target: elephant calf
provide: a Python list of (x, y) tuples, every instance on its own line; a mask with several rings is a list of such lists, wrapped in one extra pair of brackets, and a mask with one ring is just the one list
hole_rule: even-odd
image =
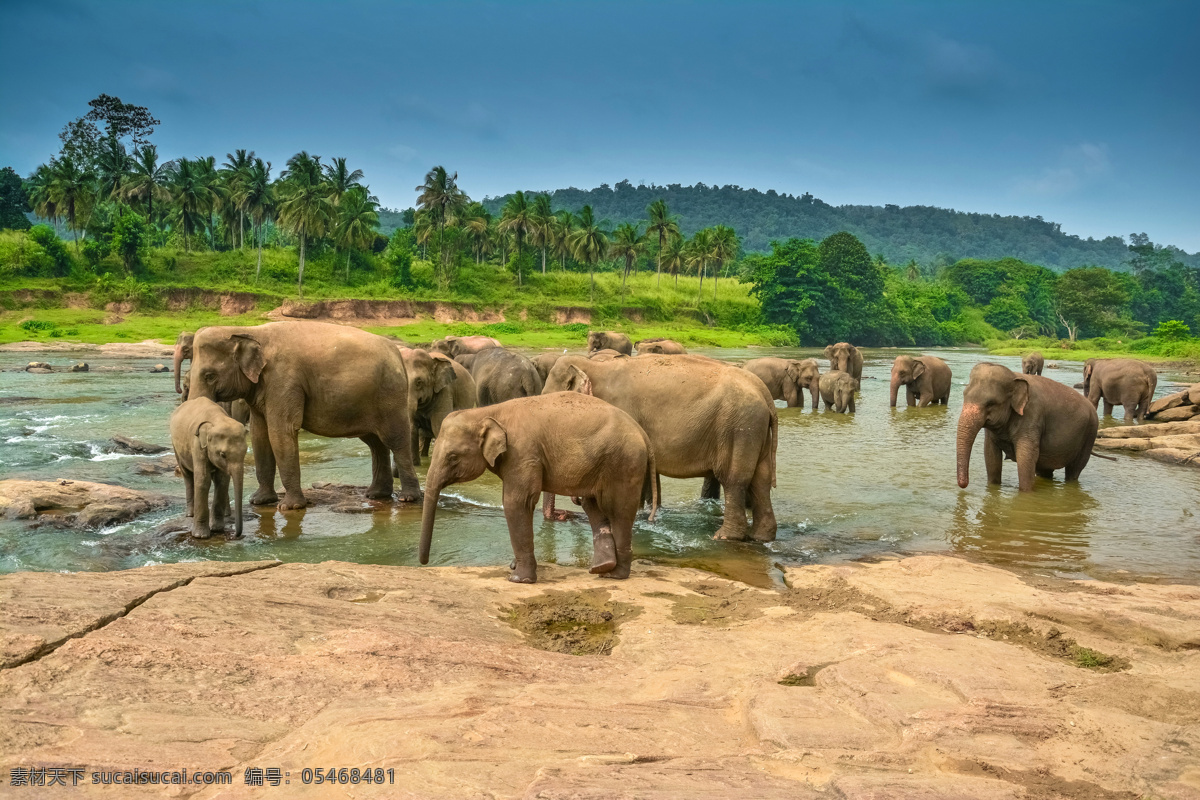
[(629, 337), (622, 333), (611, 331), (590, 331), (587, 337), (589, 355), (600, 350), (611, 349), (628, 356), (632, 356), (633, 350), (633, 344)]
[(855, 402), (854, 397), (858, 387), (858, 383), (848, 372), (834, 370), (821, 375), (819, 379), (819, 387), (823, 402), (824, 410), (828, 411), (832, 406), (837, 413), (855, 413)]
[(652, 338), (639, 341), (633, 344), (639, 355), (655, 354), (664, 355), (674, 355), (687, 354), (686, 349), (681, 345), (673, 340), (665, 338)]
[(1039, 351), (1033, 351), (1022, 358), (1022, 373), (1027, 374), (1042, 375), (1044, 367), (1044, 355)]
[(503, 480), (503, 505), (515, 558), (512, 582), (536, 583), (532, 515), (542, 491), (580, 497), (593, 531), (594, 556), (591, 572), (613, 578), (628, 578), (632, 561), (632, 528), (638, 509), (648, 500), (652, 518), (657, 508), (656, 463), (647, 434), (627, 413), (597, 398), (574, 393), (557, 393), (548, 395), (515, 399), (492, 406), (456, 412), (447, 417), (435, 442), (426, 481), (419, 559), (423, 566), (428, 561), (439, 493), (449, 485), (475, 480), (488, 469)]
[(742, 368), (759, 377), (765, 384), (775, 400), (784, 400), (789, 408), (804, 406), (803, 392), (806, 388), (810, 392), (813, 411), (818, 408), (819, 381), (820, 375), (819, 366), (815, 358), (800, 360), (765, 357), (747, 361)]
[[(193, 518), (192, 537), (199, 539), (209, 538), (213, 532), (222, 532), (229, 503), (229, 486), (231, 478), (234, 486), (234, 522), (236, 535), (240, 537), (243, 531), (242, 510), (244, 463), (247, 447), (245, 426), (225, 413), (219, 405), (206, 398), (195, 398), (184, 402), (174, 410), (170, 418), (171, 439), (178, 465), (185, 481), (188, 515)], [(209, 508), (209, 484), (215, 484), (211, 515)]]
[(952, 374), (951, 370), (944, 360), (935, 356), (910, 357), (904, 354), (896, 358), (892, 368), (890, 384), (890, 406), (894, 408), (897, 404), (898, 390), (901, 385), (906, 387), (907, 406), (925, 407), (935, 403), (947, 405), (951, 388)]

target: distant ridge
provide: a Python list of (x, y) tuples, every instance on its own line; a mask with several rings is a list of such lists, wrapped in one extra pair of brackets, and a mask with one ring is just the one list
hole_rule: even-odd
[[(950, 263), (962, 258), (994, 259), (1012, 257), (1058, 270), (1090, 264), (1127, 271), (1129, 254), (1125, 241), (1118, 235), (1099, 240), (1064, 234), (1059, 224), (1038, 218), (964, 212), (928, 206), (832, 206), (808, 194), (796, 196), (733, 186), (639, 185), (623, 180), (611, 188), (606, 184), (591, 190), (571, 188), (545, 191), (551, 196), (554, 209), (576, 210), (589, 203), (599, 218), (614, 223), (644, 220), (646, 206), (659, 197), (665, 200), (686, 235), (709, 225), (724, 224), (735, 227), (746, 250), (767, 251), (771, 240), (793, 237), (820, 239), (844, 229), (858, 235), (872, 254), (882, 253), (891, 264), (902, 264), (914, 259), (921, 264)], [(1178, 260), (1200, 269), (1200, 255), (1174, 249)], [(481, 201), (493, 214), (498, 213), (509, 195)]]

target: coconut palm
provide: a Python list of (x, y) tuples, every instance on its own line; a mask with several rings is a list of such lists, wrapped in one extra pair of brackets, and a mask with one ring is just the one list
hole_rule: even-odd
[(213, 156), (207, 156), (194, 160), (200, 184), (208, 193), (206, 204), (209, 244), (209, 250), (215, 250), (215, 229), (214, 212), (223, 207), (227, 202), (229, 195), (218, 171)]
[(323, 235), (327, 230), (333, 216), (333, 209), (328, 187), (320, 178), (320, 170), (314, 168), (319, 162), (302, 153), (289, 160), (285, 178), (281, 179), (279, 186), (278, 218), (283, 227), (296, 235), (299, 241), (298, 293), (302, 296), (303, 278), (307, 242), (310, 237)]
[(285, 180), (297, 181), (313, 185), (319, 185), (322, 181), (322, 167), (320, 163), (320, 156), (313, 156), (303, 150), (294, 155), (286, 162), (285, 169), (281, 172), (280, 179)]
[(254, 228), (257, 251), (256, 283), (260, 277), (262, 260), (262, 232), (263, 224), (274, 216), (275, 210), (274, 187), (270, 179), (271, 163), (256, 157), (238, 184), (234, 197), (234, 202), (242, 215), (249, 215)]
[(131, 160), (123, 144), (119, 139), (112, 137), (107, 137), (97, 157), (96, 168), (98, 196), (105, 199), (119, 199), (119, 191), (122, 183), (131, 166)]
[(546, 273), (547, 254), (553, 239), (553, 229), (554, 215), (552, 210), (550, 197), (544, 193), (536, 196), (532, 205), (531, 213), (533, 224), (530, 233), (530, 242), (541, 249), (542, 261), (542, 274)]
[(52, 181), (52, 171), (48, 165), (41, 163), (29, 177), (27, 182), (29, 202), (35, 214), (40, 218), (49, 220), (53, 226), (57, 224), (58, 210), (53, 198), (50, 188)]
[(670, 215), (666, 202), (659, 198), (648, 206), (647, 211), (649, 220), (646, 235), (657, 237), (660, 255), (657, 267), (657, 285), (661, 285), (662, 262), (661, 255), (662, 251), (670, 237), (681, 235), (677, 220)]
[(49, 194), (59, 213), (65, 217), (72, 231), (77, 252), (79, 247), (78, 234), (80, 227), (80, 217), (87, 215), (96, 199), (95, 192), (95, 173), (88, 167), (82, 166), (71, 157), (65, 156), (59, 159), (52, 159), (50, 163), (50, 175)]
[(238, 219), (236, 239), (231, 244), (239, 249), (244, 248), (244, 235), (246, 211), (242, 203), (234, 199), (245, 196), (245, 189), (244, 185), (255, 163), (255, 151), (244, 149), (238, 149), (231, 153), (226, 154), (227, 161), (222, 165), (221, 174), (232, 201), (228, 206), (236, 210)]
[(630, 223), (622, 223), (613, 233), (613, 238), (609, 246), (608, 251), (610, 258), (624, 259), (625, 264), (622, 279), (622, 299), (624, 295), (627, 277), (636, 260), (645, 250), (646, 241), (638, 226)]
[(712, 244), (712, 235), (708, 229), (702, 229), (694, 234), (687, 248), (688, 253), (687, 258), (688, 266), (693, 267), (697, 270), (700, 280), (697, 298), (698, 304), (702, 294), (702, 286), (708, 260), (711, 258)]
[(604, 256), (608, 249), (608, 235), (594, 218), (593, 210), (590, 205), (584, 205), (578, 216), (579, 226), (573, 237), (572, 244), (572, 255), (575, 259), (588, 265), (591, 282), (590, 296), (593, 301), (595, 292), (594, 267)]
[(211, 205), (211, 194), (203, 173), (203, 167), (198, 160), (181, 158), (169, 163), (171, 179), (169, 187), (173, 221), (178, 222), (182, 235), (185, 252), (190, 252), (190, 235), (204, 225), (204, 217)]
[(717, 297), (717, 279), (724, 264), (735, 260), (739, 246), (739, 241), (735, 231), (730, 227), (723, 225), (718, 225), (712, 228), (711, 247), (710, 254), (715, 264), (713, 280), (714, 301)]
[(462, 213), (462, 225), (467, 238), (470, 243), (477, 264), (482, 263), (484, 255), (490, 249), (492, 217), (481, 203), (472, 203)]
[(498, 227), (501, 232), (511, 233), (514, 241), (516, 254), (518, 283), (521, 284), (521, 257), (523, 253), (523, 244), (534, 225), (533, 211), (523, 191), (517, 191), (504, 204)]
[(365, 186), (355, 185), (342, 194), (335, 208), (336, 222), (333, 228), (333, 235), (337, 246), (346, 250), (346, 282), (349, 283), (351, 251), (355, 249), (365, 249), (371, 245), (379, 225), (378, 203), (369, 193)]
[(457, 186), (457, 173), (451, 174), (442, 166), (436, 166), (428, 172), (422, 185), (415, 187), (415, 191), (419, 192), (417, 204), (419, 210), (424, 210), (432, 216), (432, 222), (436, 224), (442, 267), (446, 266), (448, 251), (444, 235), (446, 226), (454, 224), (457, 215), (470, 200)]
[(434, 233), (437, 229), (437, 224), (433, 214), (428, 211), (422, 210), (415, 213), (413, 229), (415, 240), (422, 249), (422, 260), (427, 257), (427, 247)]
[(345, 194), (356, 187), (360, 187), (364, 174), (362, 169), (348, 170), (346, 158), (335, 157), (330, 164), (324, 166), (325, 178), (330, 188), (332, 203), (337, 206)]
[(680, 271), (687, 266), (688, 252), (685, 241), (681, 235), (675, 234), (668, 239), (664, 248), (660, 249), (660, 260), (661, 268), (664, 268), (674, 275), (675, 283), (675, 289), (678, 290), (678, 279)]
[(551, 248), (554, 255), (559, 258), (564, 272), (566, 271), (566, 262), (572, 251), (576, 222), (576, 216), (567, 210), (561, 210), (554, 217), (551, 224)]
[(126, 202), (137, 202), (145, 204), (149, 225), (154, 226), (154, 204), (156, 200), (163, 202), (170, 200), (168, 185), (171, 179), (171, 162), (159, 165), (157, 150), (154, 145), (148, 144), (134, 149), (129, 172), (122, 181), (118, 196)]

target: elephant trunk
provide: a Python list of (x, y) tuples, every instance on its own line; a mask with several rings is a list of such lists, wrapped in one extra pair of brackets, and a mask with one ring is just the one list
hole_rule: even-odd
[(427, 476), (423, 504), (422, 524), (418, 558), (421, 565), (425, 565), (428, 563), (437, 506), (440, 496), (442, 485), (440, 477), (436, 475), (432, 464)]
[(966, 488), (969, 483), (969, 463), (975, 439), (983, 425), (984, 419), (983, 408), (975, 403), (964, 406), (960, 415), (957, 434), (957, 483), (960, 488)]
[(182, 343), (177, 343), (174, 348), (173, 361), (173, 365), (175, 388), (176, 394), (182, 394), (182, 390), (180, 381), (181, 377), (181, 366), (184, 356)]
[(232, 481), (235, 493), (234, 500), (234, 524), (236, 536), (240, 538), (243, 534), (243, 497), (244, 465), (240, 464), (234, 467), (232, 475)]
[(899, 377), (896, 375), (891, 376), (890, 389), (890, 407), (896, 407), (898, 395), (898, 391), (901, 384)]
[(808, 386), (810, 394), (812, 410), (818, 410), (820, 392), (819, 383), (819, 377), (814, 377)]

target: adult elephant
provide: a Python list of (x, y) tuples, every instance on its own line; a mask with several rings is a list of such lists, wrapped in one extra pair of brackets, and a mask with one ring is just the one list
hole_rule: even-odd
[(631, 356), (616, 350), (606, 348), (601, 350), (593, 351), (589, 352), (587, 356), (590, 360), (601, 361), (606, 361), (621, 358), (630, 358)]
[(1039, 351), (1034, 351), (1022, 357), (1022, 370), (1023, 374), (1029, 374), (1042, 375), (1044, 367), (1044, 355)]
[(1157, 385), (1157, 375), (1152, 367), (1143, 362), (1132, 359), (1089, 359), (1084, 366), (1084, 381), (1083, 391), (1094, 408), (1098, 406), (1100, 399), (1104, 401), (1104, 416), (1111, 416), (1115, 405), (1122, 405), (1124, 409), (1124, 421), (1127, 425), (1130, 421), (1142, 422), (1153, 398)]
[[(598, 397), (627, 412), (644, 428), (653, 446), (658, 473), (677, 478), (715, 477), (725, 492), (725, 518), (714, 539), (773, 541), (777, 527), (770, 496), (775, 480), (778, 423), (775, 406), (766, 386), (755, 376), (737, 367), (694, 356), (652, 356), (597, 361), (578, 356), (565, 356), (556, 363), (547, 380), (544, 392), (574, 391)], [(753, 516), (753, 525), (747, 526), (747, 504)]]
[[(394, 457), (402, 484), (398, 499), (415, 502), (422, 496), (411, 458), (411, 427), (408, 405), (408, 382), (402, 357), (392, 341), (352, 327), (316, 322), (278, 322), (252, 327), (209, 327), (197, 332), (193, 345), (192, 394), (220, 402), (245, 399), (250, 409), (252, 442), (259, 488), (251, 498), (252, 505), (277, 502), (280, 510), (303, 508), (307, 504), (301, 486), (297, 438), (300, 429), (322, 436), (360, 438), (371, 449), (373, 478), (366, 496), (376, 499), (391, 498), (393, 487), (392, 461)], [(275, 494), (274, 479), (277, 466), (285, 492), (281, 499)]]
[(831, 370), (837, 370), (849, 373), (857, 382), (861, 383), (863, 363), (863, 357), (861, 351), (854, 345), (845, 342), (841, 342), (825, 347), (824, 354), (830, 362)]
[(466, 368), (441, 353), (429, 353), (421, 349), (399, 348), (409, 381), (408, 402), (412, 427), (412, 456), (414, 465), (420, 463), (420, 457), (428, 452), (429, 441), (437, 435), (446, 416), (453, 411), (475, 407), (476, 393), (474, 382)]
[(912, 357), (907, 355), (900, 355), (894, 361), (891, 373), (890, 388), (890, 406), (895, 408), (900, 386), (906, 387), (907, 406), (925, 407), (935, 403), (946, 405), (950, 394), (952, 373), (950, 368), (944, 360), (935, 356)]
[(523, 355), (500, 348), (491, 348), (473, 354), (468, 366), (476, 385), (476, 405), (481, 407), (503, 402), (512, 399), (539, 395), (542, 390), (543, 382), (532, 362)]
[(544, 382), (553, 366), (564, 353), (549, 352), (540, 354), (530, 359), (542, 380)]
[[(177, 338), (173, 359), (173, 368), (176, 392), (181, 395), (181, 402), (186, 402), (190, 396), (190, 371), (181, 378), (181, 367), (184, 360), (191, 361), (193, 356), (193, 346), (195, 334), (187, 331), (181, 331)], [(250, 421), (250, 410), (245, 400), (238, 399), (231, 402), (223, 402), (219, 404), (226, 414), (244, 425), (248, 425)]]
[(1017, 463), (1019, 489), (1024, 492), (1033, 490), (1035, 476), (1050, 478), (1055, 470), (1065, 468), (1067, 481), (1076, 480), (1090, 459), (1098, 427), (1098, 418), (1094, 407), (1079, 393), (1056, 381), (1039, 376), (1018, 374), (1001, 365), (983, 362), (972, 368), (965, 392), (957, 433), (957, 481), (960, 488), (968, 487), (970, 454), (979, 429), (985, 430), (984, 453), (988, 483), (1000, 484), (1003, 459), (1007, 458)]
[(478, 353), (486, 349), (502, 347), (500, 342), (494, 338), (480, 335), (474, 335), (465, 337), (451, 336), (445, 337), (432, 343), (430, 347), (431, 352), (441, 353), (452, 358), (464, 354)]
[(766, 357), (747, 361), (742, 368), (758, 377), (765, 383), (774, 400), (784, 400), (789, 408), (804, 406), (803, 392), (807, 388), (811, 395), (812, 408), (816, 411), (818, 404), (820, 369), (817, 360), (809, 358), (801, 360)]
[(639, 355), (657, 354), (664, 355), (678, 355), (687, 353), (686, 349), (679, 343), (667, 338), (652, 338), (639, 341), (633, 344)]
[(633, 346), (629, 337), (622, 333), (611, 331), (590, 331), (587, 337), (589, 354), (600, 350), (611, 349), (623, 354), (631, 356), (633, 351)]

